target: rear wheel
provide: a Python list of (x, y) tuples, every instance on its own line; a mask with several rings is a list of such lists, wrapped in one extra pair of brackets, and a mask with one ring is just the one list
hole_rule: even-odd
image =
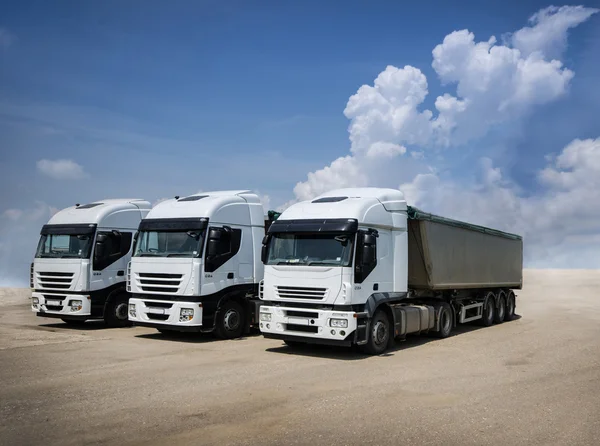
[(124, 327), (132, 325), (128, 318), (128, 297), (124, 294), (119, 294), (110, 299), (106, 306), (104, 319), (106, 324), (110, 327)]
[(385, 351), (390, 341), (390, 322), (386, 313), (381, 309), (376, 311), (374, 317), (372, 318), (368, 334), (367, 343), (361, 347), (365, 353), (372, 355), (379, 355)]
[(453, 321), (452, 314), (452, 309), (447, 303), (443, 303), (440, 311), (439, 330), (436, 335), (440, 338), (445, 338), (449, 336), (452, 330)]
[(498, 299), (498, 304), (495, 313), (494, 318), (494, 322), (498, 324), (504, 322), (505, 318), (506, 310), (506, 298), (504, 293), (501, 293)]
[(217, 315), (216, 326), (216, 335), (222, 339), (231, 339), (240, 337), (243, 332), (245, 324), (245, 313), (241, 305), (237, 302), (229, 300), (225, 303), (219, 311)]
[(511, 290), (508, 294), (506, 304), (505, 321), (509, 321), (513, 319), (515, 315), (516, 303), (515, 296), (514, 294)]
[(487, 327), (492, 325), (494, 321), (495, 313), (495, 295), (491, 292), (486, 295), (481, 322), (482, 325)]

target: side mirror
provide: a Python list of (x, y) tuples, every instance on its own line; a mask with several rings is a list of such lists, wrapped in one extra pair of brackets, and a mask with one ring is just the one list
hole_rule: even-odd
[(265, 244), (264, 243), (261, 249), (261, 260), (263, 264), (265, 264), (267, 260), (268, 250), (268, 246)]
[(269, 243), (270, 237), (269, 235), (265, 235), (262, 240), (262, 245), (267, 245)]
[(107, 236), (103, 234), (99, 234), (96, 238), (95, 249), (94, 257), (97, 259), (101, 259), (105, 257), (106, 253), (106, 246)]
[(376, 238), (374, 234), (368, 233), (363, 235), (363, 244), (366, 246), (372, 246), (376, 245)]
[(373, 245), (364, 245), (362, 248), (362, 263), (365, 265), (371, 265), (375, 263), (376, 262), (375, 253), (375, 249)]
[(211, 228), (208, 235), (209, 242), (212, 240), (218, 241), (221, 239), (223, 232), (221, 229), (215, 228)]

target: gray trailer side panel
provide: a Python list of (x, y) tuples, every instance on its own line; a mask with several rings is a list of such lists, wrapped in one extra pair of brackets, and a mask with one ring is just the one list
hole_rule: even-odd
[(444, 219), (440, 217), (428, 218), (431, 214), (413, 214), (408, 223), (408, 287), (415, 289), (439, 290), (483, 288), (507, 288), (522, 289), (523, 246), (521, 237), (461, 222)]

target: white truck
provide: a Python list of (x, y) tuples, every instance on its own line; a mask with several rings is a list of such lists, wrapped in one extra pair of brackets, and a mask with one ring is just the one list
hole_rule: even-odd
[(157, 204), (140, 224), (134, 253), (127, 271), (128, 289), (132, 294), (129, 304), (129, 320), (138, 326), (154, 327), (161, 332), (175, 331), (188, 332), (213, 332), (221, 338), (236, 338), (247, 332), (251, 326), (257, 326), (258, 304), (258, 284), (263, 276), (263, 265), (261, 261), (261, 243), (271, 219), (265, 217), (260, 198), (249, 190), (207, 192), (171, 199)]
[(140, 222), (149, 212), (151, 205), (148, 201), (137, 199), (105, 199), (99, 201), (67, 208), (56, 213), (41, 230), (41, 235), (30, 271), (31, 303), (33, 311), (40, 317), (59, 318), (69, 324), (80, 324), (90, 319), (104, 319), (107, 325), (117, 327), (129, 325), (127, 310), (128, 297), (125, 272), (131, 255), (134, 236)]
[(315, 343), (352, 346), (356, 345), (369, 354), (380, 354), (392, 345), (395, 339), (411, 333), (433, 333), (442, 338), (449, 336), (455, 325), (478, 320), (485, 326), (511, 319), (515, 314), (516, 298), (514, 289), (522, 289), (522, 240), (520, 236), (433, 215), (408, 206), (400, 190), (375, 188), (337, 189), (311, 200), (297, 203), (286, 209), (270, 227), (263, 244), (262, 259), (265, 264), (264, 279), (260, 286), (260, 330), (265, 337), (283, 340), (286, 344)]

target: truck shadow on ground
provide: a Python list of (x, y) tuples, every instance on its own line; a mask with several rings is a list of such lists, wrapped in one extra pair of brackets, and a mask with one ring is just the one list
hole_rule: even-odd
[[(147, 339), (159, 341), (174, 342), (197, 343), (202, 343), (224, 341), (224, 340), (217, 337), (212, 333), (195, 333), (177, 332), (177, 331), (161, 333), (157, 331), (156, 333), (146, 333), (134, 336), (137, 338)], [(239, 338), (232, 339), (227, 341), (235, 341), (237, 342), (246, 340), (250, 338), (254, 338), (259, 336), (261, 332), (253, 331)]]
[(56, 331), (55, 329), (77, 331), (84, 331), (103, 330), (111, 328), (105, 324), (103, 320), (96, 320), (92, 321), (87, 321), (81, 324), (72, 325), (62, 322), (58, 322), (45, 324), (41, 324), (37, 327), (49, 329), (53, 329), (52, 331)]
[[(362, 353), (357, 347), (342, 347), (313, 344), (309, 344), (291, 347), (286, 345), (266, 349), (267, 352), (282, 354), (297, 355), (349, 361), (365, 359), (372, 356)], [(377, 357), (387, 357), (394, 356), (396, 352), (423, 345), (432, 342), (441, 342), (443, 340), (436, 337), (435, 333), (429, 334), (409, 335), (404, 339), (396, 339), (392, 347)], [(483, 326), (477, 325), (475, 322), (471, 324), (460, 325), (454, 328), (449, 338), (488, 328)], [(520, 315), (515, 315), (511, 321), (506, 321), (501, 325), (510, 324), (522, 318)]]

